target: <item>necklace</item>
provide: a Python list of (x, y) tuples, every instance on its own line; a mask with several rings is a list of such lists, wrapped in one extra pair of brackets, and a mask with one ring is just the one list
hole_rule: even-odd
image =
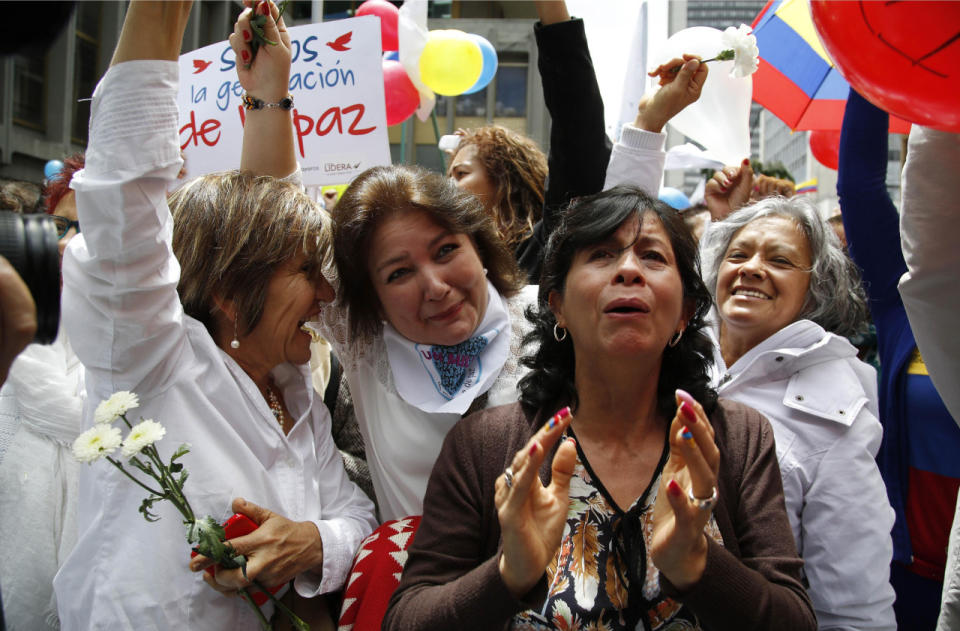
[(274, 391), (272, 386), (268, 384), (266, 390), (267, 392), (268, 404), (279, 425), (283, 428), (285, 419), (284, 413), (278, 397)]

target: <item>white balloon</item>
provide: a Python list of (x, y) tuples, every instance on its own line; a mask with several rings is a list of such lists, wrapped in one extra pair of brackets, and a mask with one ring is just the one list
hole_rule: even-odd
[[(743, 159), (750, 157), (749, 116), (752, 97), (752, 77), (734, 78), (730, 76), (734, 61), (715, 61), (709, 63), (709, 73), (699, 100), (675, 116), (670, 122), (675, 129), (702, 145), (712, 154), (720, 158), (728, 165), (739, 165)], [(709, 59), (715, 56), (723, 49), (720, 30), (708, 27), (692, 27), (677, 32), (666, 41), (664, 48), (654, 59), (654, 67), (687, 53)]]

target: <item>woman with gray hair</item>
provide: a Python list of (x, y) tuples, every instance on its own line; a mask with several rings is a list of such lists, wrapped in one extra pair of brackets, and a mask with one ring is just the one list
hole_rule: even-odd
[(704, 276), (716, 305), (714, 382), (720, 396), (743, 402), (765, 414), (773, 426), (787, 510), (797, 547), (804, 560), (810, 594), (821, 629), (896, 629), (893, 607), (894, 594), (888, 578), (893, 546), (890, 533), (894, 518), (875, 460), (882, 433), (877, 416), (877, 383), (874, 369), (857, 359), (857, 349), (841, 336), (855, 332), (865, 319), (866, 307), (858, 270), (842, 250), (838, 240), (810, 203), (796, 198), (770, 197), (744, 208), (710, 227), (703, 241)]

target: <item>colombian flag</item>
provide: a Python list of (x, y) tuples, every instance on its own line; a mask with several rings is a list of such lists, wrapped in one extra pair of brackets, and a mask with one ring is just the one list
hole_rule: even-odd
[[(752, 24), (760, 54), (759, 67), (753, 78), (753, 99), (773, 113), (793, 130), (840, 130), (850, 85), (836, 69), (822, 45), (815, 30), (810, 11), (809, 0), (770, 0)], [(890, 116), (890, 133), (908, 133), (910, 123), (901, 119)]]

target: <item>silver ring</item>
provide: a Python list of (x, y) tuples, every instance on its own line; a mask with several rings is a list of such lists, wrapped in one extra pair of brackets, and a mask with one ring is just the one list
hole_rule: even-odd
[(508, 489), (512, 488), (513, 478), (514, 474), (511, 467), (507, 467), (504, 471), (503, 476), (504, 474), (505, 484)]
[(688, 498), (691, 503), (695, 505), (698, 509), (707, 511), (711, 510), (716, 503), (718, 498), (717, 488), (713, 485), (711, 495), (709, 498), (697, 498), (693, 495), (692, 486), (688, 491)]

